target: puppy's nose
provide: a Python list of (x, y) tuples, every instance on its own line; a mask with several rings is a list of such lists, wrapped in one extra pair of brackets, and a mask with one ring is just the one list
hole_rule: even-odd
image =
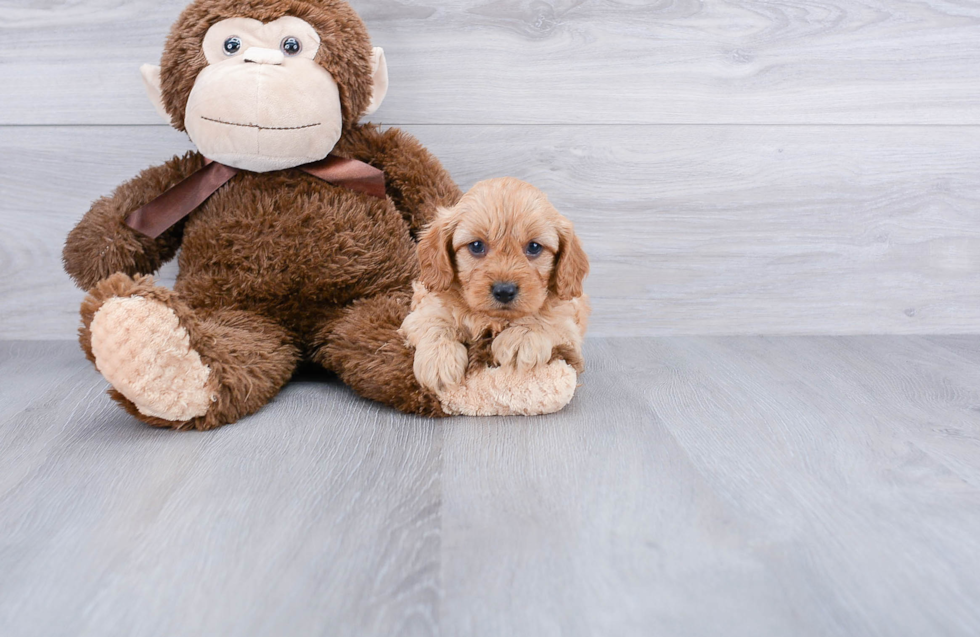
[(506, 304), (511, 302), (517, 297), (519, 289), (516, 284), (508, 282), (496, 283), (492, 286), (492, 295), (499, 303)]

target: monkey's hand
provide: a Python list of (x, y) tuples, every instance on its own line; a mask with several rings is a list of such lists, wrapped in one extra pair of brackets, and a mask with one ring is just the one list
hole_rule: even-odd
[(555, 342), (541, 331), (524, 326), (512, 326), (499, 333), (493, 342), (491, 347), (495, 362), (502, 367), (507, 366), (514, 366), (520, 371), (526, 371), (538, 365), (545, 365), (551, 360)]
[(579, 374), (584, 373), (585, 369), (585, 363), (580, 346), (574, 344), (564, 343), (557, 346), (552, 357), (551, 361), (562, 359), (575, 370)]
[(420, 384), (429, 389), (437, 392), (460, 384), (463, 380), (468, 362), (467, 348), (462, 343), (446, 338), (421, 340), (416, 347), (414, 363), (414, 373)]
[(154, 239), (137, 232), (126, 225), (125, 220), (131, 213), (154, 199), (185, 179), (203, 166), (203, 157), (194, 151), (180, 157), (175, 157), (162, 165), (147, 169), (132, 180), (118, 187), (112, 195), (98, 200), (68, 236), (63, 252), (64, 269), (82, 289), (91, 289), (100, 281), (117, 272), (122, 272), (131, 276), (154, 273), (166, 262), (173, 258), (179, 248), (184, 224), (179, 223)]

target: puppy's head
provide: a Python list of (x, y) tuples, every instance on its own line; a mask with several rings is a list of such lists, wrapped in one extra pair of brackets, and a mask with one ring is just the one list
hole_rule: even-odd
[(502, 178), (480, 182), (464, 195), (454, 208), (443, 210), (421, 237), (418, 249), (421, 268), (420, 280), (429, 290), (440, 292), (456, 289), (471, 310), (499, 318), (512, 319), (538, 312), (550, 294), (566, 301), (582, 295), (582, 283), (589, 270), (588, 260), (571, 222), (557, 212), (543, 193), (529, 184), (513, 178)]

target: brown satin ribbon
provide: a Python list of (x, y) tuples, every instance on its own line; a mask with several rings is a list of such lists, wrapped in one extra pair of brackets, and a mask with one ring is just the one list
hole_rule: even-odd
[(357, 160), (328, 155), (325, 159), (298, 167), (299, 169), (330, 183), (337, 185), (381, 199), (386, 198), (385, 179), (383, 171)]
[[(129, 215), (124, 222), (136, 231), (155, 239), (203, 204), (211, 195), (238, 173), (238, 169), (208, 160), (205, 166), (158, 197)], [(301, 170), (330, 183), (379, 198), (385, 198), (384, 172), (361, 161), (329, 155), (324, 160), (296, 167)]]

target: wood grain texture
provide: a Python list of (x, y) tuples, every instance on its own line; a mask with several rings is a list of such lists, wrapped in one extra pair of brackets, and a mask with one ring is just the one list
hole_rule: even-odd
[[(352, 3), (366, 21), (374, 41), (388, 52), (392, 90), (377, 120), (396, 124), (631, 123), (719, 123), (980, 124), (980, 8), (975, 3), (940, 0), (890, 2), (882, 0), (833, 0), (826, 2), (630, 2), (567, 0), (359, 0)], [(185, 0), (83, 0), (72, 3), (0, 1), (0, 85), (11, 98), (0, 102), (1, 124), (145, 124), (159, 121), (143, 94), (138, 65), (158, 61), (164, 40)]]
[(0, 538), (0, 632), (6, 637), (37, 635), (437, 635), (440, 430), (430, 422), (398, 416), (357, 399), (337, 381), (311, 378), (292, 384), (256, 418), (202, 437), (140, 427), (105, 397), (106, 384), (71, 343), (0, 344)]
[(428, 421), (401, 416), (354, 398), (333, 379), (303, 375), (266, 409), (236, 425), (208, 433), (176, 433), (149, 429), (124, 415), (103, 393), (105, 384), (71, 342), (0, 342), (0, 622), (5, 637), (61, 635), (444, 635), (710, 635), (973, 636), (980, 627), (980, 337), (677, 337), (654, 339), (588, 339), (589, 370), (569, 409), (550, 417)]
[(443, 629), (446, 634), (531, 635), (971, 635), (980, 630), (980, 415), (980, 366), (959, 357), (960, 342), (939, 340), (945, 347), (915, 338), (686, 338), (591, 341), (591, 368), (567, 412), (533, 421), (453, 420), (445, 428), (442, 531)]
[[(462, 186), (492, 176), (512, 174), (538, 184), (576, 225), (594, 264), (587, 286), (595, 305), (593, 335), (809, 333), (976, 333), (980, 328), (980, 173), (977, 169), (980, 128), (882, 127), (601, 126), (547, 127), (420, 126), (408, 128), (439, 156)], [(0, 127), (0, 219), (6, 221), (0, 239), (0, 268), (10, 275), (0, 279), (0, 338), (71, 338), (77, 323), (77, 308), (82, 296), (61, 271), (60, 251), (65, 235), (93, 200), (143, 168), (188, 148), (187, 139), (169, 129), (138, 127)]]

